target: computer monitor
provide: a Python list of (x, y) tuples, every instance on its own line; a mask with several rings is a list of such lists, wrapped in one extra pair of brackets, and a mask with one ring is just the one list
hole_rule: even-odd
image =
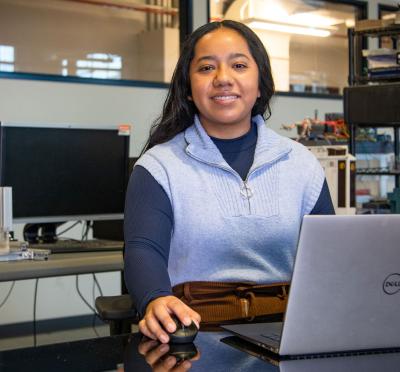
[(23, 125), (2, 123), (0, 133), (0, 185), (11, 186), (13, 195), (13, 223), (51, 223), (75, 220), (114, 220), (123, 218), (125, 193), (128, 179), (129, 135), (116, 126), (110, 127), (87, 125)]

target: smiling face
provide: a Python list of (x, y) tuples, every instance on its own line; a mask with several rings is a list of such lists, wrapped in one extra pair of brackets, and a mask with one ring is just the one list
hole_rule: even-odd
[(259, 71), (256, 63), (249, 50), (246, 40), (237, 32), (228, 28), (220, 28), (203, 36), (196, 44), (194, 56), (191, 62), (189, 71), (191, 91), (191, 97), (198, 110), (200, 120), (207, 133), (211, 136), (219, 138), (236, 138), (248, 132), (250, 128), (251, 118), (251, 112), (256, 100), (260, 96), (259, 85)]

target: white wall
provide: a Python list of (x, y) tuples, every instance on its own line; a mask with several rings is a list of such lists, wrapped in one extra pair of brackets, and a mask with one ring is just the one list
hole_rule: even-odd
[[(65, 276), (54, 278), (44, 278), (39, 280), (37, 297), (36, 316), (36, 320), (50, 319), (91, 314), (91, 310), (85, 305), (78, 295), (75, 286), (75, 276)], [(33, 318), (33, 309), (35, 280), (24, 280), (22, 281), (17, 281), (10, 296), (5, 304), (0, 310), (0, 325), (22, 322), (30, 322)], [(95, 274), (105, 295), (115, 295), (120, 294), (120, 276), (119, 272)], [(92, 291), (92, 287), (93, 279), (91, 275), (79, 275), (79, 287), (82, 294), (89, 303), (94, 306)], [(2, 301), (5, 297), (12, 284), (11, 282), (0, 283), (0, 300)], [(95, 296), (99, 296), (99, 292), (96, 288)]]
[(107, 86), (101, 85), (52, 82), (24, 80), (0, 79), (0, 120), (4, 122), (21, 123), (72, 123), (102, 125), (108, 125), (124, 123), (132, 123), (132, 130), (130, 156), (137, 156), (148, 135), (149, 125), (157, 116), (160, 112), (167, 89)]
[[(167, 89), (108, 86), (39, 81), (0, 79), (0, 120), (7, 122), (30, 123), (78, 123), (104, 125), (127, 123), (133, 124), (130, 155), (137, 156), (147, 137), (150, 125), (160, 112)], [(39, 289), (38, 318), (43, 319), (86, 314), (90, 313), (76, 295), (74, 277), (60, 277), (40, 280)], [(305, 117), (314, 115), (314, 110), (318, 110), (320, 119), (327, 112), (342, 112), (342, 100), (286, 97), (278, 96), (273, 99), (272, 107), (273, 113), (268, 125), (283, 134), (288, 134), (281, 130), (281, 125), (295, 122)], [(6, 305), (0, 309), (0, 324), (28, 321), (32, 320), (33, 294), (33, 281), (22, 281), (17, 283), (13, 292)], [(106, 295), (119, 293), (119, 273), (99, 274), (100, 281)], [(206, 21), (206, 0), (194, 1), (195, 16), (194, 21), (195, 26), (199, 26)], [(87, 277), (81, 278), (81, 285), (87, 298), (91, 298), (91, 278)], [(373, 0), (369, 4), (370, 18), (377, 18), (377, 1)], [(0, 303), (6, 294), (11, 283), (0, 283)], [(384, 3), (395, 5), (396, 1), (387, 1)]]
[(343, 105), (342, 100), (309, 98), (297, 98), (282, 96), (275, 96), (272, 101), (271, 108), (272, 112), (272, 116), (267, 122), (268, 126), (275, 130), (280, 134), (292, 137), (297, 137), (297, 131), (289, 132), (282, 129), (282, 124), (291, 124), (300, 121), (307, 116), (314, 117), (314, 111), (318, 110), (318, 118), (324, 119), (325, 113), (333, 113), (331, 112), (339, 113), (343, 112)]

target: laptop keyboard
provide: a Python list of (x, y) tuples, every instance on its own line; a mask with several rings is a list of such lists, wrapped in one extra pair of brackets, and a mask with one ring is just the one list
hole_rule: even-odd
[(271, 333), (269, 334), (263, 334), (259, 335), (267, 339), (279, 342), (281, 338), (281, 334), (275, 333)]

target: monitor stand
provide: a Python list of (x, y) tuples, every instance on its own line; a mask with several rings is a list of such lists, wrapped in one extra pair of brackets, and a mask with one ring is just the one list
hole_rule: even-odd
[(24, 226), (23, 233), (24, 240), (30, 244), (45, 243), (54, 243), (57, 241), (56, 228), (65, 222), (56, 222), (54, 223), (47, 223), (31, 224), (27, 224)]

